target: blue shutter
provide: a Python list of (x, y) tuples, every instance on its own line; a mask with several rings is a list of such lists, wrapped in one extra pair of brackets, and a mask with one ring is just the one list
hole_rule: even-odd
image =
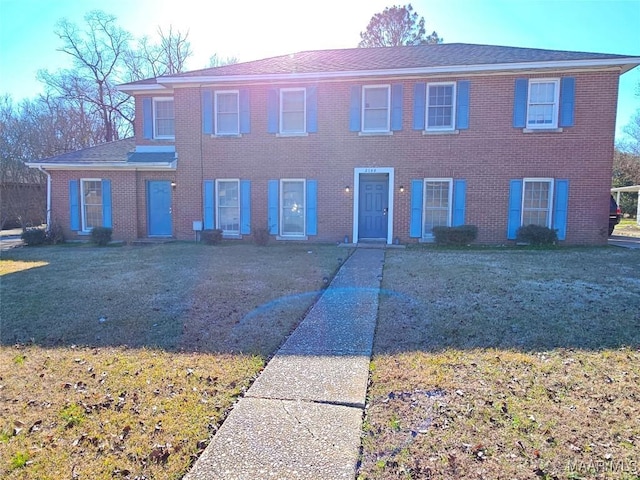
[(515, 83), (514, 98), (513, 121), (513, 127), (518, 128), (525, 128), (526, 126), (527, 103), (528, 99), (528, 79), (516, 79)]
[(391, 88), (391, 131), (398, 131), (402, 130), (403, 116), (403, 84), (393, 84)]
[(419, 82), (414, 85), (413, 120), (413, 130), (425, 130), (426, 105), (426, 84), (422, 82)]
[(213, 119), (214, 108), (213, 103), (213, 91), (209, 89), (203, 89), (201, 93), (202, 109), (202, 130), (204, 134), (214, 134)]
[(574, 125), (574, 107), (575, 103), (574, 99), (575, 95), (575, 77), (565, 77), (561, 79), (560, 99), (561, 97), (560, 112), (560, 116), (559, 127), (570, 127)]
[(277, 235), (279, 231), (278, 219), (279, 207), (279, 180), (268, 180), (268, 225), (269, 233), (273, 235)]
[(349, 126), (350, 131), (355, 132), (359, 132), (361, 129), (361, 87), (356, 85), (351, 87), (350, 109)]
[(422, 218), (423, 196), (423, 189), (424, 183), (422, 179), (415, 179), (411, 181), (411, 200), (410, 233), (410, 237), (417, 238), (422, 238)]
[(306, 128), (308, 133), (317, 133), (317, 86), (312, 86), (306, 88)]
[(72, 231), (80, 231), (80, 215), (79, 192), (79, 180), (69, 180), (69, 191), (70, 213), (70, 227)]
[(521, 213), (523, 181), (521, 180), (511, 180), (510, 183), (509, 204), (507, 230), (507, 238), (511, 240), (515, 239), (518, 228), (521, 226)]
[(206, 230), (215, 229), (214, 216), (214, 212), (215, 182), (212, 180), (205, 180), (203, 184), (204, 209), (203, 228)]
[(569, 180), (556, 180), (555, 185), (553, 223), (553, 227), (557, 232), (558, 240), (565, 240), (566, 236), (568, 212), (568, 196)]
[(102, 180), (102, 191), (103, 213), (102, 227), (112, 228), (112, 203), (111, 180)]
[(307, 180), (306, 185), (306, 235), (317, 235), (317, 180)]
[(455, 180), (454, 183), (453, 216), (452, 226), (459, 226), (465, 224), (465, 214), (466, 192), (466, 180)]
[(470, 81), (458, 81), (457, 84), (456, 121), (456, 128), (460, 130), (469, 128), (469, 107), (470, 85)]
[(251, 184), (250, 180), (240, 180), (240, 234), (251, 234)]
[(272, 88), (267, 91), (267, 119), (268, 127), (267, 129), (268, 133), (278, 133), (279, 128), (278, 127), (279, 98), (279, 93), (278, 89)]
[(144, 98), (142, 102), (143, 102), (143, 135), (145, 139), (149, 139), (153, 138), (153, 106), (151, 98)]
[(249, 91), (246, 89), (241, 89), (239, 92), (239, 98), (240, 120), (240, 133), (243, 134), (250, 133), (250, 112)]

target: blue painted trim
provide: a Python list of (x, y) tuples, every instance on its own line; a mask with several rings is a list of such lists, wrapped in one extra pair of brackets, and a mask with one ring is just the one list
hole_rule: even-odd
[(268, 225), (269, 233), (273, 235), (277, 235), (279, 231), (279, 225), (278, 221), (279, 215), (279, 180), (268, 180)]
[(424, 181), (421, 179), (413, 179), (411, 182), (411, 198), (410, 231), (409, 236), (413, 238), (422, 238), (422, 219), (423, 197), (423, 193)]
[(311, 86), (306, 88), (306, 127), (308, 133), (317, 133), (318, 126), (317, 125), (317, 86)]
[(521, 213), (523, 181), (519, 179), (510, 180), (509, 206), (508, 211), (507, 234), (507, 238), (510, 240), (515, 240), (517, 231), (521, 225)]
[(213, 134), (214, 130), (214, 124), (213, 115), (214, 111), (213, 100), (213, 91), (209, 89), (203, 89), (201, 93), (202, 107), (202, 126), (204, 134)]
[(203, 224), (203, 228), (209, 230), (215, 228), (215, 180), (205, 180), (203, 183), (203, 197), (204, 201)]
[(240, 234), (251, 234), (251, 180), (240, 180)]
[(306, 235), (317, 235), (317, 180), (307, 180), (306, 185)]
[(393, 84), (391, 87), (391, 131), (401, 131), (403, 122), (403, 84)]
[(153, 107), (152, 98), (143, 98), (142, 102), (143, 110), (143, 137), (146, 139), (153, 139)]
[(80, 224), (80, 214), (79, 191), (79, 180), (69, 180), (69, 192), (70, 214), (70, 227), (72, 231), (78, 231), (81, 229)]
[(267, 129), (268, 133), (274, 134), (278, 133), (278, 124), (279, 102), (279, 93), (278, 89), (272, 88), (267, 91)]
[(564, 179), (555, 181), (554, 209), (553, 220), (553, 227), (557, 232), (558, 240), (565, 240), (566, 238), (568, 213), (569, 187), (569, 180)]
[(250, 133), (251, 128), (250, 123), (250, 104), (249, 89), (240, 89), (239, 94), (240, 123), (240, 134), (246, 134)]
[(350, 98), (349, 121), (349, 130), (353, 132), (359, 132), (361, 129), (361, 87), (358, 85), (354, 85), (351, 87)]
[(426, 108), (426, 84), (423, 82), (419, 82), (414, 85), (413, 119), (413, 130), (425, 130)]
[(454, 180), (454, 197), (452, 226), (459, 226), (465, 224), (466, 196), (466, 179)]
[(102, 191), (103, 213), (102, 227), (112, 228), (112, 201), (111, 180), (102, 180)]
[(575, 77), (565, 77), (561, 79), (561, 89), (560, 93), (561, 97), (560, 104), (560, 112), (559, 127), (570, 127), (574, 126), (574, 116), (575, 94)]
[(469, 129), (469, 123), (470, 81), (467, 80), (457, 81), (456, 121), (456, 127), (458, 130)]
[(518, 128), (525, 128), (526, 126), (527, 103), (528, 99), (528, 79), (519, 78), (515, 80), (513, 117), (513, 127)]

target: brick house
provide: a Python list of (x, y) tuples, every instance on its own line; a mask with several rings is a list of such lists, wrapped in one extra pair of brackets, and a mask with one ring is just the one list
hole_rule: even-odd
[(535, 223), (556, 229), (565, 244), (604, 244), (606, 240), (619, 75), (640, 64), (640, 57), (465, 44), (443, 44), (422, 46), (311, 51), (129, 83), (118, 87), (136, 98), (135, 137), (32, 163), (50, 174), (52, 217), (66, 226), (68, 237), (81, 237), (97, 225), (112, 226), (114, 238), (127, 241), (149, 237), (194, 238), (194, 221), (207, 229), (220, 228), (228, 238), (247, 238), (255, 228), (267, 228), (277, 240), (341, 241), (429, 242), (434, 226), (470, 224), (478, 226), (478, 243), (501, 244), (514, 239), (518, 226)]

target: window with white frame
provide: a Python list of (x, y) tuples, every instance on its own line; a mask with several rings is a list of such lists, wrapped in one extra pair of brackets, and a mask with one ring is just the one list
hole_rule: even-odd
[(81, 194), (82, 230), (86, 232), (90, 231), (95, 227), (102, 226), (103, 218), (103, 204), (102, 179), (81, 179)]
[(175, 138), (174, 106), (174, 102), (173, 98), (153, 98), (153, 124), (154, 130), (153, 134), (154, 138), (163, 139), (171, 139)]
[(362, 132), (386, 132), (390, 131), (390, 88), (387, 84), (383, 86), (364, 86), (362, 90), (363, 99), (362, 104)]
[(239, 180), (235, 179), (225, 180), (216, 180), (217, 215), (216, 216), (216, 227), (224, 232), (224, 234), (237, 235), (240, 233), (240, 213), (239, 190)]
[(239, 91), (217, 91), (215, 94), (215, 135), (235, 135), (239, 134)]
[(452, 213), (452, 179), (425, 179), (424, 184), (424, 203), (423, 226), (423, 237), (429, 237), (433, 236), (433, 228), (437, 226), (450, 226)]
[(280, 90), (280, 133), (289, 134), (306, 133), (306, 89), (302, 88), (287, 88)]
[(305, 185), (306, 183), (304, 179), (282, 179), (280, 183), (281, 214), (280, 229), (280, 235), (284, 237), (291, 236), (305, 236)]
[(550, 228), (551, 224), (552, 193), (553, 189), (553, 179), (545, 178), (534, 178), (530, 179), (524, 179), (523, 184), (522, 207), (522, 215), (521, 224), (525, 226), (533, 224)]
[(455, 125), (455, 83), (451, 82), (447, 83), (428, 83), (427, 88), (426, 125), (426, 130), (453, 130)]
[(527, 128), (535, 129), (538, 128), (557, 128), (558, 122), (559, 94), (559, 79), (533, 79), (529, 81), (527, 113)]

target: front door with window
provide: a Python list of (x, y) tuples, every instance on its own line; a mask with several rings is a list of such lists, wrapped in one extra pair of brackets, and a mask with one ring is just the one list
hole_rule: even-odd
[(172, 236), (172, 219), (171, 196), (171, 183), (168, 181), (148, 181), (148, 212), (149, 236)]
[(388, 174), (361, 174), (359, 181), (359, 196), (358, 235), (360, 240), (365, 239), (386, 239), (388, 230), (388, 199), (389, 179)]

